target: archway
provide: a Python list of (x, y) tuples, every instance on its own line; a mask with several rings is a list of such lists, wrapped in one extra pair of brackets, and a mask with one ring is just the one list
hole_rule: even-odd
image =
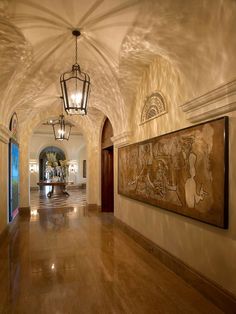
[(113, 144), (111, 140), (111, 138), (113, 135), (113, 129), (111, 124), (108, 118), (106, 118), (103, 128), (102, 132), (101, 151), (101, 172), (102, 176), (101, 180), (102, 192), (102, 205), (101, 207), (103, 212), (113, 212), (114, 210), (114, 176), (113, 171), (114, 173), (113, 164)]
[(55, 153), (57, 161), (59, 162), (59, 160), (65, 160), (65, 154), (62, 149), (52, 146), (48, 146), (42, 150), (39, 156), (39, 175), (40, 181), (46, 180), (46, 170), (47, 154), (50, 153)]

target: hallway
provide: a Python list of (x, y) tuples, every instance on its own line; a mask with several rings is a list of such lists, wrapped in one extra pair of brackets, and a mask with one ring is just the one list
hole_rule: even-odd
[(31, 211), (31, 217), (19, 216), (14, 223), (11, 229), (11, 235), (5, 239), (0, 247), (0, 313), (45, 313), (84, 313), (88, 314), (93, 313), (138, 313), (142, 314), (151, 313), (223, 313), (201, 295), (163, 265), (154, 257), (137, 244), (117, 227), (112, 214), (103, 214), (93, 211), (88, 211), (85, 205), (85, 190), (78, 191), (70, 191), (71, 195), (69, 198), (63, 197), (57, 201), (65, 207), (54, 207), (54, 199), (47, 199), (36, 192), (31, 193), (32, 202)]

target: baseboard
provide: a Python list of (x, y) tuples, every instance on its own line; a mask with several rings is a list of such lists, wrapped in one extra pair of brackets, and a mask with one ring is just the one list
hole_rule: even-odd
[(18, 216), (16, 216), (13, 220), (12, 222), (8, 223), (1, 233), (0, 234), (0, 246), (5, 240), (9, 239), (9, 236), (15, 233), (17, 229), (17, 226), (16, 221), (18, 220)]
[(193, 269), (180, 260), (163, 249), (150, 240), (145, 237), (135, 230), (117, 218), (115, 217), (114, 221), (118, 227), (119, 227), (145, 249), (158, 258), (161, 262), (178, 275), (192, 286), (201, 293), (205, 297), (212, 302), (226, 313), (232, 314), (236, 314), (236, 297), (232, 294), (226, 290)]
[(0, 234), (0, 244), (4, 242), (4, 241), (7, 237), (9, 233), (9, 229), (8, 225), (7, 225)]
[(67, 190), (68, 190), (81, 189), (79, 190), (84, 189), (82, 190), (86, 189), (86, 185), (82, 184), (70, 184), (72, 185), (67, 185)]
[(69, 190), (77, 190), (82, 188), (78, 185), (67, 185), (66, 189)]
[(20, 207), (19, 210), (19, 215), (30, 215), (30, 207)]
[(38, 191), (39, 189), (38, 185), (37, 187), (30, 187), (30, 191)]
[(101, 211), (101, 206), (96, 204), (87, 204), (87, 209), (90, 210)]

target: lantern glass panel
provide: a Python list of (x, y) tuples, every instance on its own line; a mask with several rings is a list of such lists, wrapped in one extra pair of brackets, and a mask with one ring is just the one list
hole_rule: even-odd
[(69, 77), (69, 74), (66, 73), (61, 80), (61, 85), (65, 111), (69, 114), (76, 114), (83, 115), (87, 113), (87, 102), (89, 90), (89, 87), (90, 83), (86, 76), (84, 77), (86, 78), (81, 77), (81, 78), (74, 76)]
[(65, 122), (64, 117), (61, 117), (58, 122), (53, 123), (53, 127), (54, 135), (56, 140), (69, 140), (70, 133), (71, 129), (71, 125)]
[(87, 104), (89, 95), (90, 87), (90, 76), (86, 73), (81, 71), (80, 67), (77, 61), (77, 40), (81, 33), (79, 29), (74, 29), (72, 32), (73, 36), (75, 36), (75, 62), (72, 67), (72, 71), (63, 73), (60, 78), (61, 89), (64, 106), (66, 113), (72, 115), (87, 115)]

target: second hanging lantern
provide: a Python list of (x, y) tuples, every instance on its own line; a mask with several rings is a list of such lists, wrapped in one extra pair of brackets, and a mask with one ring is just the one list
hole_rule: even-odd
[(62, 114), (60, 115), (58, 120), (52, 121), (53, 130), (54, 134), (55, 140), (61, 140), (59, 141), (65, 140), (69, 140), (72, 125), (71, 123), (66, 121), (63, 114), (63, 106), (62, 109)]

